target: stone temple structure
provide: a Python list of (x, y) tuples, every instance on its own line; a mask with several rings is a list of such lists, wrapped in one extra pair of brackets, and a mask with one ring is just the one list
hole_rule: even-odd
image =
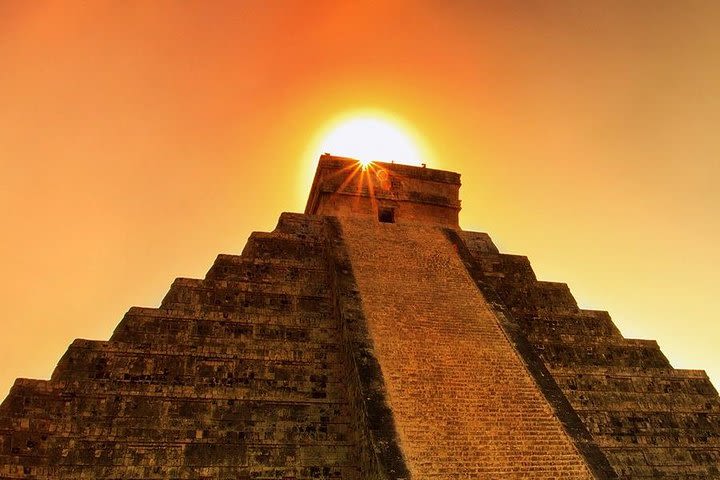
[(219, 255), (204, 279), (178, 278), (158, 308), (131, 307), (108, 341), (77, 339), (61, 358), (50, 380), (18, 379), (0, 408), (0, 479), (141, 479), (332, 480), (575, 479), (720, 478), (720, 398), (704, 372), (673, 369), (654, 341), (624, 339), (606, 312), (579, 309), (566, 284), (538, 281), (526, 257), (500, 253), (487, 234), (463, 231), (458, 227), (460, 176), (456, 173), (380, 162), (363, 170), (355, 160), (322, 155), (304, 214), (282, 214), (273, 233), (252, 233), (241, 255)]

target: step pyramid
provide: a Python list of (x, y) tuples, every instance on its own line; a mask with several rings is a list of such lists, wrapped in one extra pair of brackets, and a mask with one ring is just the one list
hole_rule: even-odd
[(456, 173), (380, 162), (363, 169), (356, 160), (325, 155), (321, 156), (305, 214), (283, 213), (273, 233), (252, 233), (241, 255), (219, 255), (203, 280), (177, 278), (158, 308), (131, 307), (108, 341), (75, 340), (48, 380), (18, 379), (0, 408), (0, 478), (51, 479), (347, 479), (451, 479), (720, 478), (720, 397), (704, 372), (673, 369), (654, 341), (625, 339), (606, 312), (580, 309), (565, 284), (538, 281), (526, 257), (500, 253), (487, 234), (460, 230), (458, 225), (460, 176)]

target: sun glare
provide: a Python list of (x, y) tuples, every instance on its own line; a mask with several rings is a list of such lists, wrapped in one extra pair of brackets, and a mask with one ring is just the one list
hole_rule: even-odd
[(394, 121), (379, 114), (357, 114), (346, 116), (333, 123), (322, 137), (320, 151), (336, 155), (358, 159), (364, 168), (374, 161), (392, 162), (417, 165), (422, 164), (423, 156), (414, 135), (398, 121)]
[(297, 194), (298, 202), (305, 202), (310, 185), (312, 184), (318, 159), (323, 153), (358, 159), (364, 171), (373, 161), (392, 162), (419, 166), (432, 160), (432, 155), (423, 137), (416, 132), (412, 126), (401, 118), (388, 112), (377, 109), (359, 109), (349, 111), (331, 118), (323, 126), (318, 129), (307, 147), (304, 157), (306, 162), (305, 175), (299, 177)]

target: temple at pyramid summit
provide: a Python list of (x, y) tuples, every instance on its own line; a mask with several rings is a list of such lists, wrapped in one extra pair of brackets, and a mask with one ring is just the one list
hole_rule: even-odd
[(274, 232), (253, 232), (240, 255), (219, 254), (204, 279), (176, 278), (159, 308), (130, 307), (108, 341), (75, 339), (48, 380), (18, 379), (0, 407), (0, 479), (451, 480), (484, 479), (720, 479), (720, 397), (704, 372), (674, 369), (654, 341), (623, 338), (607, 312), (580, 309), (566, 284), (538, 281), (526, 257), (500, 253), (487, 234), (460, 230), (460, 174), (420, 167), (378, 162), (364, 168), (354, 159), (321, 155), (304, 213), (281, 213)]

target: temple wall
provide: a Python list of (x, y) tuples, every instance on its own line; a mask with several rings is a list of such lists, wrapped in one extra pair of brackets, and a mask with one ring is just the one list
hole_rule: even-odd
[(380, 219), (382, 210), (392, 210), (392, 223), (419, 223), (458, 227), (460, 175), (450, 172), (397, 164), (374, 163), (364, 168), (355, 160), (323, 155), (320, 160), (306, 210), (308, 214), (330, 215), (346, 217), (353, 216), (365, 216)]
[(378, 222), (379, 210), (388, 208), (393, 210), (393, 223), (408, 224), (418, 223), (425, 224), (434, 224), (456, 228), (458, 220), (458, 210), (440, 205), (421, 205), (408, 201), (380, 198), (361, 197), (350, 195), (322, 194), (318, 209), (315, 213), (319, 215), (329, 215), (341, 217), (356, 217), (363, 216)]

